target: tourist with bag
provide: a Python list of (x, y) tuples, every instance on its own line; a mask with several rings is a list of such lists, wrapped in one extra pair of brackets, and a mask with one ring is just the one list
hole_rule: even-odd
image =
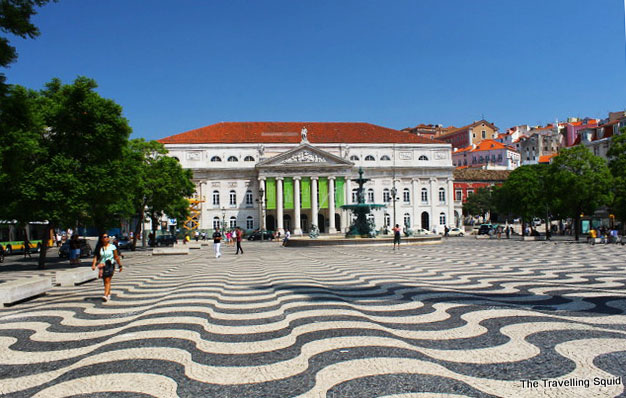
[(109, 242), (109, 237), (107, 233), (104, 233), (100, 235), (95, 251), (95, 255), (91, 266), (92, 270), (99, 269), (99, 278), (103, 279), (104, 285), (104, 294), (103, 298), (104, 302), (108, 302), (110, 299), (111, 282), (115, 269), (115, 264), (117, 264), (121, 273), (122, 271), (122, 266), (118, 252), (117, 247), (113, 244)]

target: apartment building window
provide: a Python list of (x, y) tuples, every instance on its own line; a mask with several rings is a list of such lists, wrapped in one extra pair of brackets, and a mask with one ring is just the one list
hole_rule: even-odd
[(229, 194), (229, 202), (230, 206), (236, 206), (237, 199), (236, 198), (236, 192), (233, 190), (231, 190)]
[(474, 190), (472, 189), (468, 189), (467, 192), (467, 197), (471, 196), (472, 194), (473, 196)]
[(445, 213), (441, 212), (443, 213), (440, 213), (439, 220), (440, 225), (445, 225), (446, 223), (446, 217)]
[(428, 203), (428, 192), (427, 188), (422, 188), (421, 193), (421, 199), (422, 203)]
[(215, 190), (213, 193), (212, 198), (214, 207), (215, 206), (219, 206), (220, 204), (220, 195), (219, 191)]
[(462, 190), (458, 189), (459, 190), (455, 190), (455, 200), (457, 201), (461, 201), (462, 199)]
[(391, 201), (391, 197), (389, 189), (385, 188), (383, 191), (383, 202), (385, 203), (389, 203)]
[(231, 216), (229, 222), (230, 228), (236, 228), (237, 226), (237, 220), (235, 216)]
[(252, 191), (248, 190), (246, 193), (245, 200), (247, 206), (252, 206), (253, 204), (253, 198)]
[(246, 219), (246, 229), (253, 229), (254, 225), (254, 220), (252, 216), (248, 216)]
[(486, 131), (484, 130), (482, 130), (481, 135), (481, 136), (484, 140), (486, 137)]
[(374, 191), (371, 187), (367, 192), (367, 199), (369, 203), (374, 203), (375, 199), (374, 198)]
[(403, 201), (406, 203), (410, 203), (410, 190), (407, 188), (406, 187), (403, 191)]
[(216, 229), (220, 227), (220, 221), (219, 216), (218, 218), (217, 216), (213, 218), (213, 229)]
[(445, 195), (445, 190), (444, 188), (440, 188), (438, 193), (439, 197), (439, 202), (441, 203), (445, 203), (446, 201)]

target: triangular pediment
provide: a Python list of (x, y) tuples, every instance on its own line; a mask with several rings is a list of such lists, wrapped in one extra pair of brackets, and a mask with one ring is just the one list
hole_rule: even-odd
[(328, 167), (353, 167), (353, 163), (342, 158), (307, 144), (303, 144), (293, 149), (262, 161), (257, 164), (257, 168), (261, 168), (268, 167), (272, 168), (277, 167), (302, 167), (313, 166), (317, 167), (321, 166)]

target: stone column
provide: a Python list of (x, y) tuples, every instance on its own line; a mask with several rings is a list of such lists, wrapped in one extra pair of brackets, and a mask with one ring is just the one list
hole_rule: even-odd
[(413, 215), (412, 224), (412, 229), (416, 230), (420, 228), (421, 220), (421, 214), (419, 214), (419, 210), (418, 205), (419, 201), (421, 201), (421, 194), (419, 191), (419, 187), (418, 180), (414, 179), (412, 181), (412, 201), (413, 199), (412, 208)]
[(259, 190), (263, 189), (263, 195), (260, 195), (258, 199), (259, 199), (259, 225), (261, 230), (266, 230), (266, 219), (265, 214), (266, 216), (265, 201), (266, 195), (265, 188), (266, 190), (265, 182), (265, 178), (263, 177), (264, 178), (259, 178)]
[(317, 185), (318, 181), (318, 177), (311, 177), (311, 210), (312, 216), (311, 225), (317, 225), (319, 230), (321, 230), (320, 226), (316, 224), (318, 224), (318, 206), (317, 193), (318, 187)]
[(277, 191), (276, 199), (277, 228), (277, 231), (284, 235), (283, 210), (283, 177), (277, 177), (276, 180)]
[(300, 185), (301, 177), (295, 176), (294, 178), (293, 176), (294, 184), (294, 232), (293, 230), (294, 235), (302, 235), (302, 231), (300, 222), (301, 214), (300, 189)]
[[(346, 205), (352, 203), (352, 199), (351, 197), (352, 193), (350, 175), (344, 177), (345, 178), (344, 191), (345, 189), (344, 195)], [(350, 216), (351, 212), (342, 208), (341, 214), (343, 230), (339, 232), (345, 233), (350, 225)]]
[(446, 224), (450, 227), (454, 227), (456, 226), (454, 216), (454, 192), (453, 181), (450, 177), (447, 181), (448, 189), (447, 187), (448, 192), (447, 196), (448, 204), (448, 216), (446, 222)]
[(335, 177), (328, 177), (328, 188), (329, 202), (328, 200), (329, 206), (329, 228), (328, 232), (332, 234), (337, 233), (335, 222), (335, 195), (334, 191), (335, 181)]
[(436, 178), (430, 178), (430, 210), (431, 215), (430, 220), (430, 231), (434, 230), (438, 232), (439, 230), (438, 223), (439, 225), (439, 216), (436, 212), (436, 206), (438, 202), (438, 193), (436, 189), (435, 182), (436, 184)]

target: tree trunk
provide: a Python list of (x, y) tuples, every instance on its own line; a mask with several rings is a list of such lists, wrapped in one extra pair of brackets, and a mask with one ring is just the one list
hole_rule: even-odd
[(56, 241), (56, 236), (53, 237), (54, 230), (54, 226), (50, 223), (49, 223), (43, 238), (41, 248), (39, 255), (38, 264), (38, 269), (44, 269), (48, 246), (48, 242), (51, 240)]
[[(575, 216), (574, 219), (574, 227), (575, 237), (575, 241), (579, 241), (579, 230), (580, 220), (580, 216)], [(579, 211), (578, 213), (580, 213)]]
[(131, 250), (134, 251), (136, 250), (136, 246), (139, 233), (140, 233), (144, 218), (143, 211), (141, 211), (139, 216), (137, 224), (136, 224), (133, 236), (133, 240), (131, 246)]
[(524, 218), (521, 219), (522, 223), (522, 237), (526, 236), (526, 223)]

